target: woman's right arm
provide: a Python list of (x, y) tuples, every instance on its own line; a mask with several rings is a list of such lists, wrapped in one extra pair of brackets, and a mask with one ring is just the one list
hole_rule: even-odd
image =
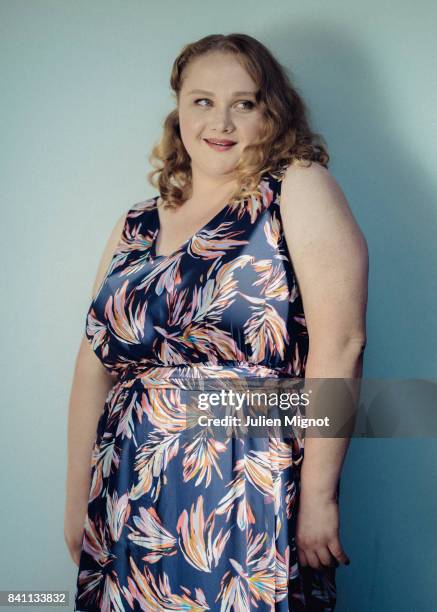
[[(76, 359), (68, 411), (66, 492), (64, 522), (64, 537), (71, 556), (76, 565), (79, 565), (84, 525), (87, 509), (90, 486), (91, 454), (96, 437), (98, 421), (102, 413), (106, 397), (114, 383), (114, 379), (96, 355), (85, 335), (82, 339)], [(93, 289), (93, 296), (96, 294), (107, 271), (122, 233), (126, 217), (125, 212), (117, 222), (107, 243), (100, 261)]]

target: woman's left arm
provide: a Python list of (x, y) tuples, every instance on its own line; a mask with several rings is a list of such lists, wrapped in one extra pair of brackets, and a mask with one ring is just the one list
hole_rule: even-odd
[[(366, 342), (366, 318), (368, 271), (368, 252), (366, 240), (353, 216), (342, 190), (327, 169), (317, 163), (305, 168), (294, 163), (287, 170), (281, 189), (281, 215), (286, 239), (302, 298), (309, 340), (309, 347), (304, 378), (315, 379), (333, 378), (344, 379), (358, 379), (362, 376), (363, 355)], [(314, 516), (313, 507), (335, 502), (338, 481), (349, 442), (348, 437), (330, 438), (305, 437), (304, 458), (301, 470), (301, 503), (308, 508), (307, 517), (313, 514), (305, 529), (301, 527), (301, 543), (308, 554), (302, 553), (301, 561), (317, 567), (321, 564), (328, 564), (329, 556), (322, 545), (318, 550), (314, 540), (330, 542), (327, 548), (339, 560), (346, 558), (339, 544), (335, 516), (329, 525), (322, 521), (322, 535), (314, 527), (314, 523), (323, 517)]]

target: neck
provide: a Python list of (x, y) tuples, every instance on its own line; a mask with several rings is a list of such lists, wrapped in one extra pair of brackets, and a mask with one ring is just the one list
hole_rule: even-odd
[(221, 200), (230, 196), (234, 191), (236, 189), (237, 183), (233, 175), (229, 174), (217, 176), (206, 175), (194, 168), (192, 170), (192, 190), (190, 200)]

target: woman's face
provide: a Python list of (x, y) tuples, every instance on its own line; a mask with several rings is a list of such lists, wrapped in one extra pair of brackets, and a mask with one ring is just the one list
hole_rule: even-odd
[[(230, 174), (237, 164), (244, 148), (255, 141), (259, 137), (263, 124), (263, 115), (255, 100), (256, 88), (255, 83), (234, 55), (220, 52), (211, 52), (191, 61), (185, 71), (178, 105), (181, 136), (184, 145), (191, 159), (192, 167), (197, 166), (203, 173), (216, 176)], [(205, 141), (216, 139), (234, 141), (234, 145), (223, 147), (212, 147)]]

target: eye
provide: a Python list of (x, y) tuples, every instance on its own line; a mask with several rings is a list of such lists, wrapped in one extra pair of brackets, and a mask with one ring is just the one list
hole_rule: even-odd
[(244, 101), (239, 102), (239, 104), (245, 104), (250, 106), (245, 108), (248, 110), (252, 109), (255, 105), (252, 101), (248, 100), (244, 100)]
[[(201, 99), (196, 99), (194, 102), (197, 106), (199, 102), (201, 102), (205, 101), (209, 102), (209, 100), (205, 98)], [(205, 105), (201, 105), (199, 106), (203, 106)]]
[[(255, 105), (252, 101), (248, 100), (243, 100), (236, 103), (240, 105), (246, 105), (243, 110), (251, 110)], [(201, 98), (203, 99), (198, 99), (194, 100), (194, 104), (197, 105), (204, 107), (205, 105), (205, 107), (209, 105), (199, 104), (201, 102), (206, 102), (210, 103), (210, 100), (206, 98)]]

